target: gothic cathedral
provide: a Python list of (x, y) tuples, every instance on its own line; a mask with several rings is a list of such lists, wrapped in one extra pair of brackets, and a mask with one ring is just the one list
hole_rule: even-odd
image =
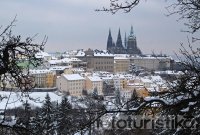
[(125, 35), (124, 46), (122, 43), (121, 35), (120, 30), (119, 28), (118, 35), (116, 43), (113, 41), (111, 33), (111, 30), (109, 30), (109, 33), (107, 43), (107, 50), (111, 52), (111, 53), (118, 54), (129, 54), (133, 55), (136, 54), (140, 55), (142, 54), (140, 49), (137, 46), (136, 36), (135, 36), (133, 31), (133, 27), (131, 27), (131, 30), (129, 35), (127, 39), (126, 37), (126, 33)]

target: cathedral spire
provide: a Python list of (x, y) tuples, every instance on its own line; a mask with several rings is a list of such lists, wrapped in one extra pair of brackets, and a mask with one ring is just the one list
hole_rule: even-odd
[(133, 26), (131, 26), (131, 28), (130, 35), (133, 36), (134, 35)]
[(110, 50), (113, 46), (113, 38), (112, 40), (111, 30), (109, 28), (109, 33), (107, 41), (107, 50)]
[(125, 48), (127, 48), (127, 43), (126, 32), (125, 32), (124, 45)]
[(109, 37), (111, 37), (111, 31), (109, 27)]
[(117, 39), (116, 46), (117, 47), (123, 48), (121, 36), (120, 29), (119, 27), (118, 35)]

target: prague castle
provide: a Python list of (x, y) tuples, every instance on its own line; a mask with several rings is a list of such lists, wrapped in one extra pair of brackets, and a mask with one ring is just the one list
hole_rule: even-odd
[(135, 36), (133, 31), (133, 27), (131, 27), (131, 30), (129, 35), (127, 39), (126, 34), (125, 35), (124, 44), (123, 46), (121, 35), (120, 28), (119, 30), (117, 39), (116, 43), (113, 41), (111, 33), (111, 30), (109, 30), (109, 33), (107, 43), (107, 50), (111, 52), (111, 53), (118, 54), (128, 54), (132, 55), (137, 54), (139, 55), (143, 53), (141, 51), (137, 46), (136, 36)]

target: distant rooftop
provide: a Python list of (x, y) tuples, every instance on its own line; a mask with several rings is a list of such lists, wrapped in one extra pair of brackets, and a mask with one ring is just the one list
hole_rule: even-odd
[(84, 78), (78, 74), (63, 74), (63, 77), (68, 80), (84, 80)]
[(114, 54), (113, 54), (106, 50), (96, 50), (98, 49), (94, 50), (89, 49), (85, 51), (81, 50), (79, 50), (77, 54), (75, 55), (81, 57), (82, 56), (86, 56), (84, 55), (91, 56), (89, 55), (93, 56), (97, 56), (100, 57), (98, 56), (102, 57), (100, 56), (105, 57), (105, 56), (108, 57), (114, 57)]

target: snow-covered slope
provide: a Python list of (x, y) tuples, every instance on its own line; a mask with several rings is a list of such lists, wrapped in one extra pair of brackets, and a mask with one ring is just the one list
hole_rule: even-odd
[(60, 102), (62, 98), (62, 96), (60, 96), (57, 94), (53, 92), (32, 92), (25, 94), (20, 93), (22, 92), (6, 92), (0, 91), (0, 110), (5, 109), (7, 103), (7, 109), (9, 108), (13, 108), (21, 106), (21, 105), (27, 101), (31, 104), (31, 105), (40, 107), (45, 99), (46, 94), (48, 93), (50, 97), (52, 102), (54, 101), (57, 102), (57, 101)]

